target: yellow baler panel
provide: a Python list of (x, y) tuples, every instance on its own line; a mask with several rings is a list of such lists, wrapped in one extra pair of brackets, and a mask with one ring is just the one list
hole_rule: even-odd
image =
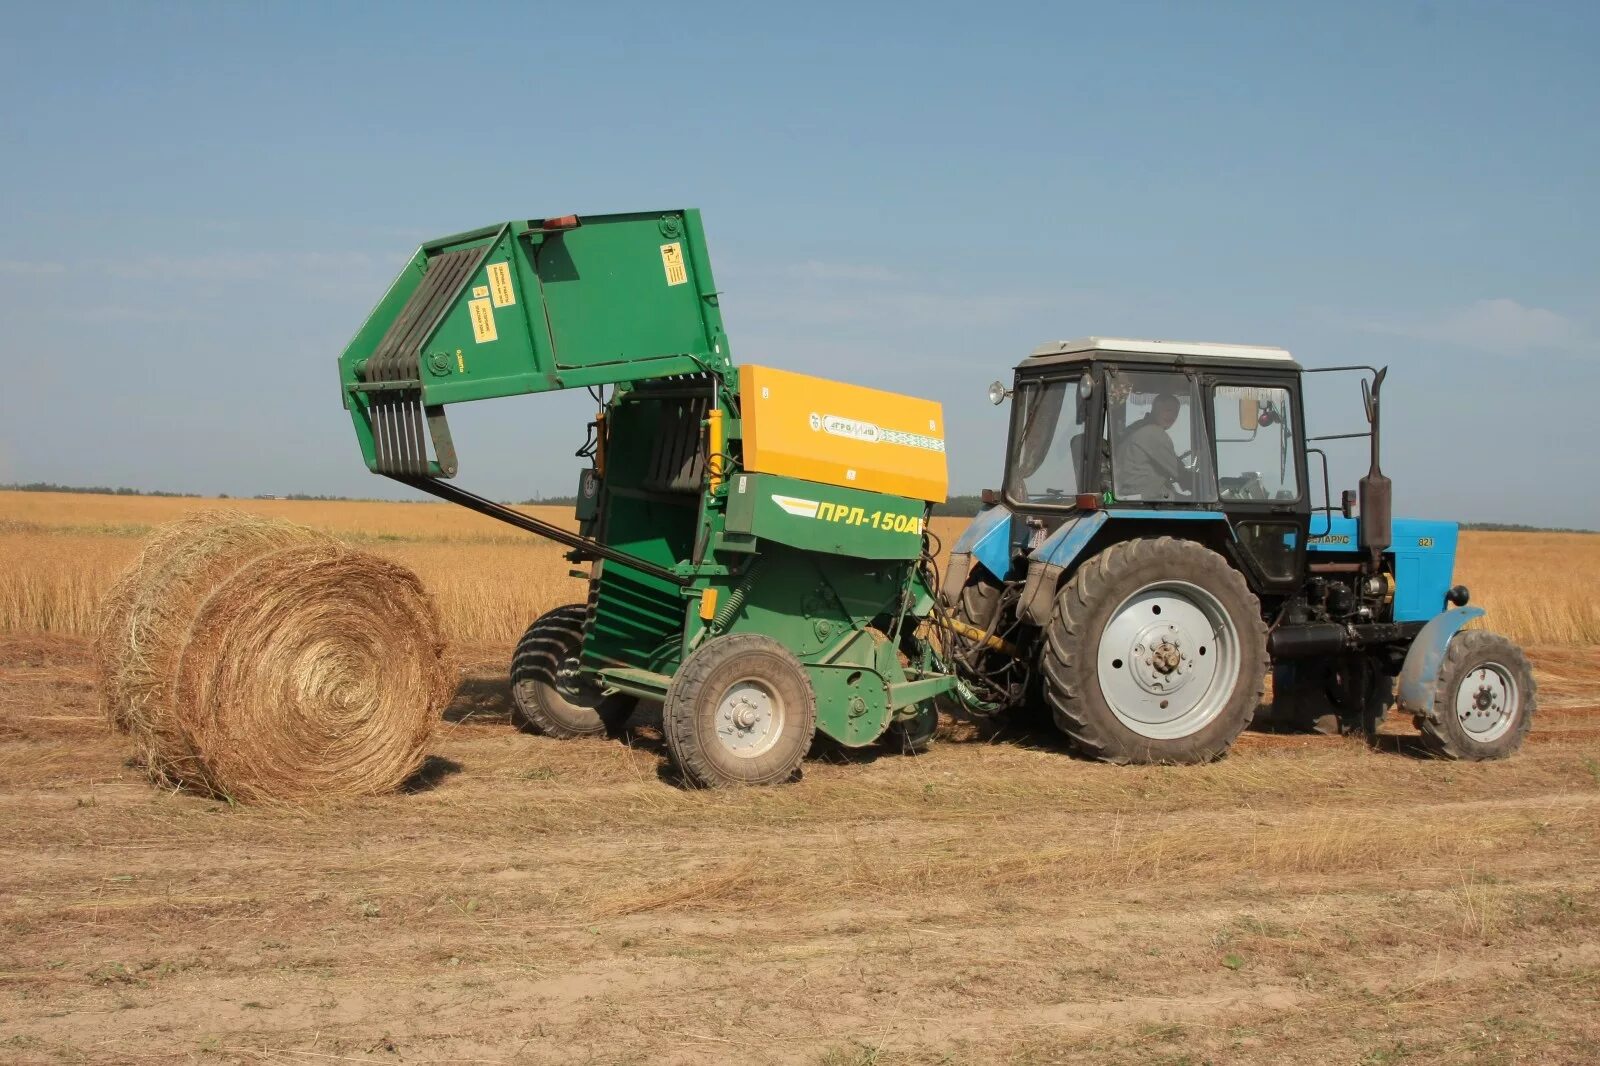
[(740, 367), (744, 469), (935, 502), (946, 500), (948, 480), (942, 411), (940, 403), (767, 367), (744, 365)]

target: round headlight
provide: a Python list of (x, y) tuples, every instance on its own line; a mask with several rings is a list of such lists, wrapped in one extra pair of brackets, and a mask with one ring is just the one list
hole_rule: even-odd
[(989, 386), (988, 395), (990, 402), (995, 405), (1003, 403), (1010, 391), (1006, 387), (1002, 381), (997, 380)]

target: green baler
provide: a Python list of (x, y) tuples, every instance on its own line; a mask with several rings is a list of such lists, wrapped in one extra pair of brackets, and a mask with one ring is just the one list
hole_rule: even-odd
[[(934, 606), (926, 519), (947, 490), (942, 412), (935, 403), (731, 361), (699, 213), (678, 211), (515, 221), (423, 244), (339, 359), (342, 392), (370, 470), (569, 546), (571, 560), (589, 564), (588, 602), (557, 608), (534, 621), (516, 650), (510, 678), (520, 722), (559, 738), (599, 734), (618, 729), (638, 699), (660, 701), (668, 748), (687, 781), (702, 785), (778, 782), (794, 777), (817, 729), (845, 746), (926, 744), (936, 719), (931, 701), (954, 686), (927, 637)], [(576, 534), (454, 486), (457, 463), (443, 408), (450, 403), (571, 388), (592, 390), (602, 403), (581, 454), (590, 457), (579, 483)]]

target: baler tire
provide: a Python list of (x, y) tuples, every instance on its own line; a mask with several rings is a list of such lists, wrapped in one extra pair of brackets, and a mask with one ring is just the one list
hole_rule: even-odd
[[(709, 639), (682, 662), (669, 687), (662, 708), (663, 731), (671, 759), (687, 783), (702, 788), (778, 784), (795, 779), (816, 734), (816, 697), (804, 665), (777, 640), (762, 634), (732, 634)], [(767, 716), (777, 718), (762, 735), (751, 734), (750, 754), (740, 754), (734, 741), (723, 741), (718, 731), (719, 713), (727, 709), (724, 705), (736, 699), (754, 700), (740, 707), (765, 706)]]
[[(1460, 761), (1486, 761), (1507, 758), (1520, 748), (1530, 729), (1536, 708), (1536, 685), (1530, 664), (1521, 649), (1506, 637), (1488, 631), (1472, 630), (1459, 633), (1452, 639), (1440, 667), (1431, 712), (1416, 717), (1424, 746), (1436, 757)], [(1503, 692), (1508, 687), (1517, 702), (1511, 712), (1512, 720), (1504, 731), (1488, 739), (1475, 738), (1463, 723), (1458, 707), (1458, 694), (1474, 672), (1499, 675), (1495, 683)]]
[(592, 681), (572, 678), (582, 646), (586, 607), (578, 603), (555, 608), (536, 619), (519, 641), (511, 665), (512, 722), (523, 731), (561, 739), (611, 735), (624, 724), (636, 705), (635, 697), (619, 694), (605, 696)]
[[(1181, 764), (1209, 762), (1222, 756), (1250, 722), (1260, 704), (1269, 663), (1266, 628), (1258, 602), (1241, 575), (1222, 556), (1201, 544), (1165, 536), (1130, 540), (1110, 546), (1085, 562), (1059, 592), (1040, 655), (1045, 695), (1057, 725), (1080, 754), (1101, 761), (1122, 764)], [(1098, 662), (1101, 638), (1117, 612), (1142, 591), (1167, 580), (1200, 588), (1227, 616), (1237, 642), (1237, 674), (1221, 708), (1189, 735), (1159, 738), (1142, 735), (1122, 722), (1102, 691)]]

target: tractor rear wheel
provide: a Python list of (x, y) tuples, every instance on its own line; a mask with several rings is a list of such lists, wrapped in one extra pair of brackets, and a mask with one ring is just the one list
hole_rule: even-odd
[(778, 784), (795, 778), (816, 732), (816, 697), (803, 664), (778, 641), (762, 634), (734, 634), (710, 639), (684, 660), (670, 684), (663, 705), (663, 730), (672, 759), (688, 782), (701, 787)]
[(555, 608), (537, 619), (520, 640), (511, 662), (511, 684), (514, 723), (523, 730), (562, 739), (605, 735), (622, 726), (635, 707), (635, 698), (624, 695), (605, 695), (596, 682), (578, 672), (586, 609), (581, 603)]
[(1505, 758), (1519, 749), (1529, 730), (1536, 707), (1536, 687), (1531, 668), (1521, 650), (1506, 637), (1483, 631), (1466, 631), (1453, 638), (1440, 668), (1431, 713), (1420, 716), (1418, 723), (1425, 746), (1436, 756), (1454, 760), (1479, 761)]
[(1258, 602), (1241, 575), (1222, 556), (1200, 544), (1168, 537), (1135, 539), (1110, 546), (1083, 564), (1058, 594), (1041, 657), (1045, 695), (1058, 725), (1083, 755), (1114, 763), (1199, 763), (1221, 757), (1250, 721), (1262, 697), (1267, 666), (1266, 631)]

